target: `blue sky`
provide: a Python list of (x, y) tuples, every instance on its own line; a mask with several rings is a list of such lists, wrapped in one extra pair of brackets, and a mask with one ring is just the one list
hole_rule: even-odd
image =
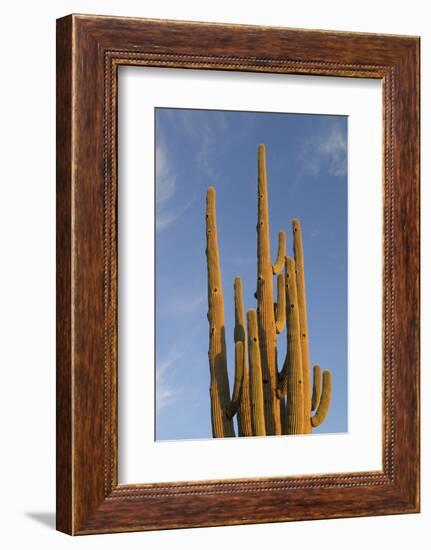
[[(301, 220), (304, 248), (311, 361), (331, 370), (333, 375), (333, 394), (331, 407), (326, 421), (314, 433), (347, 431), (347, 117), (341, 116), (156, 108), (156, 439), (211, 438), (209, 387), (206, 259), (205, 252), (205, 198), (207, 187), (216, 187), (218, 234), (224, 294), (229, 371), (232, 390), (233, 380), (233, 333), (234, 323), (233, 280), (242, 276), (245, 310), (255, 307), (254, 291), (256, 286), (257, 148), (259, 143), (266, 144), (270, 225), (272, 254), (275, 260), (278, 231), (284, 229), (287, 234), (288, 253), (292, 253), (291, 220), (296, 217)], [(284, 331), (278, 338), (280, 362), (285, 357), (286, 337)]]

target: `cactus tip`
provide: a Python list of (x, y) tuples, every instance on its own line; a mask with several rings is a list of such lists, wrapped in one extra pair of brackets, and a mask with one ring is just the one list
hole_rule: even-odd
[(247, 312), (247, 319), (250, 323), (251, 322), (257, 319), (256, 309), (249, 309)]
[(208, 211), (214, 208), (215, 208), (216, 200), (216, 191), (214, 187), (210, 186), (207, 190), (206, 199), (207, 210), (207, 214), (208, 216)]
[(293, 270), (294, 266), (294, 262), (295, 263), (293, 258), (287, 255), (285, 256), (285, 260), (286, 268), (287, 268), (291, 267)]

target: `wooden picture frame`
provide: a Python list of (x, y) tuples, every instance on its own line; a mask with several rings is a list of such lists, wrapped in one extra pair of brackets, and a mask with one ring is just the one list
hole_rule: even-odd
[[(419, 512), (419, 38), (415, 37), (109, 17), (71, 15), (57, 20), (57, 529), (69, 534), (82, 534), (284, 521)], [(384, 247), (383, 256), (383, 412), (382, 471), (197, 482), (118, 485), (117, 468), (117, 246), (116, 235), (117, 67), (126, 65), (333, 76), (381, 79), (383, 86), (383, 204)]]

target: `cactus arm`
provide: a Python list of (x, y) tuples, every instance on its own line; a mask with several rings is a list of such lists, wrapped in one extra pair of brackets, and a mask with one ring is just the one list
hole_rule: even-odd
[(277, 393), (279, 398), (283, 398), (286, 394), (286, 428), (287, 434), (299, 434), (304, 433), (304, 408), (302, 360), (300, 342), (300, 328), (297, 291), (295, 268), (295, 263), (292, 258), (286, 257), (285, 263), (286, 267), (286, 314), (287, 336), (287, 353), (283, 368), (280, 374)]
[(313, 381), (312, 404), (312, 408), (313, 412), (319, 405), (321, 397), (322, 389), (322, 374), (321, 369), (319, 365), (315, 365), (313, 369)]
[(236, 277), (234, 283), (235, 320), (234, 338), (235, 344), (242, 341), (243, 347), (242, 389), (239, 403), (238, 418), (238, 436), (253, 436), (252, 428), (250, 404), (250, 397), (249, 374), (247, 358), (247, 348), (244, 311), (243, 298), (242, 281), (240, 277)]
[(318, 427), (325, 420), (330, 406), (332, 390), (332, 376), (330, 370), (324, 370), (323, 373), (323, 382), (321, 398), (316, 413), (311, 418), (311, 423), (312, 427)]
[(296, 278), (298, 299), (301, 341), (301, 353), (302, 359), (303, 381), (304, 407), (304, 433), (311, 433), (311, 426), (309, 421), (309, 417), (311, 410), (311, 391), (310, 368), (309, 350), (308, 341), (308, 328), (306, 302), (305, 277), (304, 270), (304, 260), (301, 225), (298, 219), (294, 219), (292, 223), (293, 231), (293, 243), (296, 274)]
[(281, 435), (280, 408), (276, 395), (277, 377), (276, 350), (276, 331), (273, 300), (273, 279), (272, 264), (270, 256), (270, 247), (268, 213), (268, 200), (265, 147), (262, 143), (258, 149), (258, 212), (257, 235), (258, 277), (257, 304), (259, 337), (262, 373), (264, 385), (264, 394), (266, 429), (268, 435)]
[(237, 341), (235, 344), (235, 376), (233, 392), (232, 399), (228, 406), (226, 411), (228, 418), (233, 418), (238, 411), (241, 397), (243, 380), (244, 370), (244, 347), (242, 341)]
[(284, 231), (280, 231), (278, 237), (278, 247), (277, 258), (272, 268), (273, 270), (273, 275), (279, 275), (284, 267), (286, 252), (286, 235)]
[(227, 416), (226, 411), (230, 401), (230, 395), (227, 365), (224, 318), (224, 305), (217, 235), (216, 210), (216, 198), (215, 189), (211, 187), (207, 191), (206, 208), (206, 233), (207, 245), (206, 249), (208, 278), (208, 304), (209, 340), (210, 388), (212, 427), (214, 437), (231, 437), (235, 436), (233, 420)]
[(234, 338), (234, 342), (241, 341), (245, 344), (245, 326), (244, 311), (243, 298), (242, 281), (240, 277), (236, 277), (234, 281), (234, 294), (235, 316)]
[(251, 412), (253, 431), (253, 435), (258, 436), (262, 436), (266, 435), (263, 391), (260, 351), (258, 332), (257, 314), (255, 310), (249, 310), (247, 313), (248, 337), (249, 362), (250, 368), (250, 390)]
[(277, 301), (275, 309), (275, 313), (276, 333), (279, 334), (284, 330), (286, 319), (286, 298), (285, 279), (285, 275), (280, 273), (277, 277)]

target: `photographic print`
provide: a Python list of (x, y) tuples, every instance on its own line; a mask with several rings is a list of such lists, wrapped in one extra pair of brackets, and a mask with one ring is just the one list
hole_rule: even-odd
[(57, 20), (57, 529), (72, 535), (410, 513), (419, 512), (419, 57), (419, 37), (81, 15), (71, 15)]
[(156, 172), (155, 214), (156, 296), (156, 440), (289, 435), (346, 432), (347, 428), (347, 116), (332, 115), (155, 108)]

